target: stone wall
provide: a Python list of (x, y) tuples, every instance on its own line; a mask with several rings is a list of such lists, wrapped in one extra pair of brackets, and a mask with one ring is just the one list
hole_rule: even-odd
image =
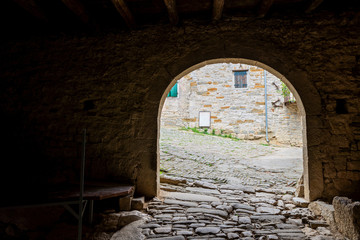
[(0, 52), (0, 85), (1, 143), (2, 165), (0, 169), (0, 180), (3, 191), (36, 186), (44, 182), (52, 183), (77, 179), (81, 150), (81, 133), (83, 128), (87, 129), (86, 177), (102, 179), (125, 179), (133, 181), (137, 187), (137, 192), (149, 197), (158, 194), (158, 116), (170, 84), (195, 69), (205, 65), (213, 58), (216, 63), (230, 61), (235, 58), (241, 58), (244, 64), (256, 65), (267, 70), (295, 88), (306, 112), (306, 120), (304, 128), (304, 177), (305, 197), (311, 200), (319, 198), (330, 199), (336, 195), (359, 197), (360, 177), (360, 28), (358, 17), (352, 11), (339, 15), (325, 12), (299, 17), (255, 19), (249, 20), (234, 17), (214, 24), (184, 21), (181, 27), (172, 28), (167, 25), (148, 26), (131, 32), (120, 32), (86, 35), (78, 34), (40, 35), (18, 39), (14, 36), (11, 40), (1, 39)]
[[(223, 134), (230, 134), (241, 139), (256, 139), (265, 138), (266, 133), (265, 126), (265, 99), (264, 70), (254, 66), (237, 63), (219, 63), (205, 66), (190, 73), (178, 80), (178, 88), (179, 92), (177, 97), (167, 97), (162, 111), (161, 122), (163, 126), (192, 127), (199, 127), (199, 111), (211, 112), (211, 124), (209, 134), (213, 129), (218, 135), (222, 129)], [(268, 129), (269, 138), (271, 141), (300, 146), (302, 145), (302, 127), (300, 114), (296, 103), (289, 103), (285, 104), (284, 98), (281, 94), (281, 81), (270, 73), (267, 73)], [(248, 70), (247, 77), (247, 88), (235, 88), (234, 84), (234, 75), (233, 70)]]

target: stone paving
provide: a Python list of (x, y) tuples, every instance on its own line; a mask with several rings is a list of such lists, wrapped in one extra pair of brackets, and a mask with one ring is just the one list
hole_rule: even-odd
[(179, 176), (189, 179), (206, 179), (235, 184), (243, 184), (260, 187), (280, 187), (294, 186), (302, 173), (302, 148), (277, 145), (271, 142), (271, 146), (267, 146), (266, 141), (236, 141), (232, 139), (210, 135), (197, 134), (190, 131), (161, 127), (160, 150), (160, 167), (163, 172), (168, 175)]
[[(139, 227), (146, 239), (176, 240), (191, 239), (282, 239), (339, 239), (334, 237), (325, 221), (319, 216), (314, 216), (307, 207), (307, 202), (300, 198), (294, 198), (294, 184), (301, 174), (301, 156), (301, 151), (284, 147), (266, 146), (256, 143), (249, 143), (213, 136), (205, 136), (181, 131), (174, 129), (166, 129), (161, 131), (161, 168), (168, 171), (161, 176), (161, 192), (160, 197), (148, 202), (147, 211), (152, 217)], [(283, 156), (286, 152), (294, 155)]]
[(307, 207), (307, 202), (299, 198), (294, 198), (293, 194), (294, 190), (269, 189), (240, 185), (222, 184), (206, 181), (191, 181), (181, 178), (166, 177), (167, 180), (177, 184), (162, 184), (162, 191), (159, 199), (154, 199), (148, 204), (147, 213), (153, 217), (141, 226), (143, 234), (149, 239), (175, 240), (188, 239), (244, 239), (248, 240), (255, 239), (335, 239), (325, 221), (319, 216), (314, 216)]

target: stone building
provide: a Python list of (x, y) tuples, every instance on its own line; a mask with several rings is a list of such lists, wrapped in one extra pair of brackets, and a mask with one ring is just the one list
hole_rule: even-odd
[[(218, 63), (204, 66), (182, 77), (173, 87), (165, 101), (161, 116), (161, 122), (162, 126), (190, 127), (190, 128), (199, 127), (209, 128), (208, 133), (212, 132), (228, 134), (241, 139), (255, 139), (266, 138), (266, 117), (268, 124), (268, 136), (269, 140), (298, 146), (302, 146), (302, 127), (300, 114), (296, 102), (294, 98), (290, 99), (291, 94), (287, 96), (282, 95), (283, 83), (271, 73), (266, 73), (266, 79), (267, 85), (265, 90), (265, 82), (264, 70), (258, 67), (237, 63)], [(265, 91), (267, 95), (267, 101), (265, 101)], [(265, 103), (267, 106), (267, 113), (265, 110)], [(238, 76), (243, 76), (240, 80)]]

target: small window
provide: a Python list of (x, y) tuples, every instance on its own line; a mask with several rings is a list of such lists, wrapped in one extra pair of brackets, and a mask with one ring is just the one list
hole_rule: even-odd
[(247, 88), (247, 70), (239, 70), (237, 71), (233, 71), (234, 73), (234, 84), (235, 88)]
[(177, 97), (178, 95), (178, 83), (176, 83), (172, 88), (167, 96), (168, 97)]

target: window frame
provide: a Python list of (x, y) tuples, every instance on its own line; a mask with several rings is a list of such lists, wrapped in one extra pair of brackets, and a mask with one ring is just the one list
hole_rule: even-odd
[[(249, 84), (248, 83), (248, 77), (247, 79), (248, 73), (248, 69), (244, 69), (246, 70), (233, 70), (234, 80), (234, 88), (243, 89), (247, 89)], [(238, 79), (237, 81), (237, 76), (245, 76), (245, 79), (242, 79)], [(242, 82), (239, 84), (236, 83), (240, 81)], [(244, 80), (245, 80), (245, 84), (244, 81)]]

